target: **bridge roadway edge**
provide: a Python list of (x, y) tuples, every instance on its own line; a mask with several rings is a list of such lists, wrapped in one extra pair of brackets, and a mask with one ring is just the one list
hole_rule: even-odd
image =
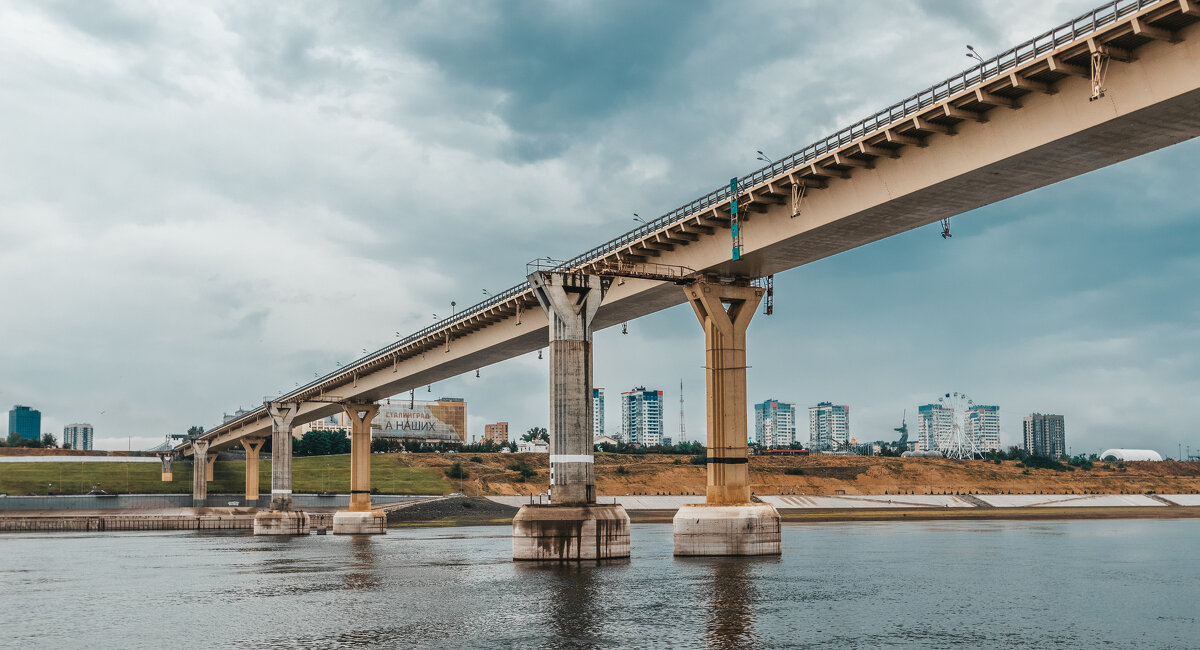
[[(881, 159), (876, 169), (855, 170), (850, 179), (832, 181), (829, 189), (815, 193), (809, 214), (819, 216), (835, 194), (875, 197), (875, 204), (820, 218), (804, 215), (792, 220), (789, 206), (777, 205), (755, 216), (745, 227), (746, 260), (738, 272), (764, 275), (792, 268), (1100, 168), (1200, 135), (1200, 46), (1195, 23), (1180, 32), (1182, 43), (1153, 42), (1139, 48), (1137, 62), (1113, 64), (1107, 99), (1088, 104), (1085, 78), (1062, 79), (1055, 95), (1030, 95), (1021, 109), (991, 108), (987, 123), (964, 122), (957, 136), (933, 135), (932, 144), (959, 146), (972, 137), (979, 141), (966, 147), (1000, 146), (1025, 137), (1021, 124), (1038, 122), (1037, 109), (1062, 101), (1081, 102), (1065, 116), (1111, 109), (1117, 116), (1040, 144), (920, 188), (905, 191), (894, 180), (895, 164), (916, 160), (935, 148), (906, 147), (900, 160)], [(520, 323), (506, 335), (495, 336), (499, 329), (514, 326), (512, 316), (451, 342), (450, 354), (436, 348), (387, 368), (377, 368), (340, 386), (330, 386), (324, 393), (346, 399), (382, 399), (545, 347), (547, 332), (545, 314), (534, 309), (515, 319)], [(594, 329), (601, 329), (683, 303), (678, 287), (630, 279), (610, 293), (609, 299), (597, 314)], [(730, 271), (727, 231), (718, 229), (716, 234), (676, 251), (665, 251), (657, 262), (681, 264), (706, 271)], [(234, 445), (243, 436), (260, 436), (270, 428), (264, 419), (248, 420), (243, 425), (220, 433), (213, 449)], [(297, 424), (337, 412), (338, 405), (311, 402), (303, 407)], [(1174, 87), (1146, 72), (1146, 61), (1170, 72)], [(1122, 113), (1118, 103), (1136, 104), (1140, 101), (1147, 105)], [(775, 241), (759, 240), (760, 233), (776, 230)], [(186, 444), (180, 450), (185, 456), (191, 450)]]

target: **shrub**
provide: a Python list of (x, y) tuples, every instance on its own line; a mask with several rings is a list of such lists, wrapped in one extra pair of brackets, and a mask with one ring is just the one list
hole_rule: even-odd
[(445, 471), (446, 476), (456, 479), (462, 479), (466, 478), (470, 475), (463, 467), (461, 462), (455, 462), (450, 468)]
[(617, 467), (616, 473), (620, 475), (627, 475), (631, 473), (626, 466), (622, 465)]
[(509, 464), (507, 469), (518, 473), (519, 475), (516, 480), (519, 482), (523, 482), (536, 475), (536, 470), (531, 466), (526, 463), (520, 462)]
[(1037, 455), (1029, 455), (1018, 464), (1027, 468), (1036, 468), (1051, 469), (1057, 471), (1066, 471), (1068, 468), (1064, 464), (1053, 458), (1047, 456)]
[(673, 464), (677, 466), (682, 464), (682, 460), (679, 458), (675, 458)]
[(699, 453), (692, 456), (690, 462), (695, 465), (707, 465), (708, 462), (706, 453)]
[(471, 463), (472, 462), (477, 463), (482, 463), (483, 459), (479, 456), (473, 456), (469, 459)]
[(804, 470), (799, 467), (790, 467), (785, 470), (784, 474), (791, 475), (804, 475)]

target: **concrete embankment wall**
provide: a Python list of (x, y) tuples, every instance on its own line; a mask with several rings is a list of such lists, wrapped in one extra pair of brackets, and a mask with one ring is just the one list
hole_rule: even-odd
[[(193, 504), (191, 494), (130, 494), (124, 495), (0, 496), (0, 511), (39, 510), (84, 510), (191, 508)], [(293, 494), (294, 508), (301, 509), (316, 507), (347, 507), (349, 503), (349, 494), (320, 495), (316, 494)], [(240, 494), (208, 495), (205, 507), (269, 507), (269, 495), (261, 496), (257, 502), (249, 502)], [(428, 498), (421, 495), (372, 495), (371, 502), (380, 504)]]
[(118, 531), (253, 529), (254, 515), (91, 515), (69, 516), (0, 516), (0, 532), (87, 532)]

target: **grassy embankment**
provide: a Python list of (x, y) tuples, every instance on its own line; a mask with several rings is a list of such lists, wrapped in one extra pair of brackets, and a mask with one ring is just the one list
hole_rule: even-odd
[[(956, 493), (1190, 493), (1200, 491), (1200, 462), (1097, 463), (1091, 470), (1060, 471), (1020, 467), (1014, 460), (1001, 463), (939, 459), (912, 459), (817, 455), (808, 457), (753, 457), (750, 464), (751, 489), (758, 494), (837, 494)], [(456, 454), (372, 454), (372, 487), (382, 493), (415, 494), (521, 495), (544, 492), (548, 487), (548, 454), (484, 454), (464, 453)], [(173, 483), (161, 483), (157, 463), (0, 463), (0, 494), (45, 494), (49, 482), (57, 494), (85, 494), (95, 483), (108, 492), (135, 493), (189, 493), (191, 489), (191, 462), (175, 462)], [(597, 454), (595, 468), (598, 492), (603, 495), (648, 494), (704, 494), (706, 478), (705, 466), (692, 464), (686, 456)], [(296, 458), (293, 462), (293, 489), (299, 492), (346, 492), (349, 486), (348, 455)], [(209, 492), (236, 494), (243, 490), (243, 461), (217, 461)], [(462, 483), (444, 474), (454, 462), (460, 462), (469, 475)], [(260, 461), (260, 490), (269, 494), (270, 462)], [(533, 474), (525, 481), (513, 467), (525, 464)]]
[[(0, 463), (0, 492), (11, 495), (46, 494), (49, 483), (54, 494), (86, 494), (95, 485), (110, 493), (175, 494), (192, 492), (192, 465), (189, 461), (173, 463), (173, 482), (161, 482), (161, 466), (157, 463), (59, 462), (43, 463)], [(372, 487), (382, 493), (399, 494), (448, 494), (458, 488), (439, 469), (401, 465), (393, 455), (374, 454), (372, 458)], [(293, 458), (293, 490), (306, 493), (321, 492), (346, 493), (349, 489), (349, 455)], [(208, 483), (209, 494), (241, 494), (244, 489), (245, 461), (217, 461), (214, 468), (214, 480)], [(270, 493), (270, 461), (259, 462), (260, 493)]]

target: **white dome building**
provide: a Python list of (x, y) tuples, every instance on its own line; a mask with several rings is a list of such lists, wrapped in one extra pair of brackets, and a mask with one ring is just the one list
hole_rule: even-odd
[(1129, 449), (1107, 449), (1100, 456), (1101, 460), (1106, 461), (1162, 461), (1163, 459), (1159, 453), (1153, 450)]

